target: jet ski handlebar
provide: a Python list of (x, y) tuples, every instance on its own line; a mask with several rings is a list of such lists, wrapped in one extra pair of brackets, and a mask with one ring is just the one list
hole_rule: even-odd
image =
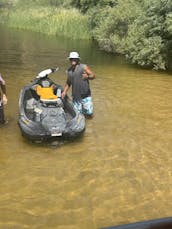
[(52, 68), (41, 71), (36, 77), (38, 80), (38, 78), (42, 78), (46, 77), (50, 74), (55, 72), (59, 70), (58, 66), (57, 68)]

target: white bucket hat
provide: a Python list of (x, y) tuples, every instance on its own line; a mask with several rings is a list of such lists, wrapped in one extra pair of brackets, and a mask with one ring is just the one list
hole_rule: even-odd
[(69, 57), (68, 55), (68, 59), (80, 59), (80, 57), (78, 53), (76, 52), (70, 52)]

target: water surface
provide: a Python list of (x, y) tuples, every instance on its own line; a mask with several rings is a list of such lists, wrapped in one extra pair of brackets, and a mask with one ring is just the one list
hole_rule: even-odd
[[(148, 70), (143, 70), (127, 64), (121, 57), (117, 57), (98, 50), (95, 44), (87, 41), (73, 41), (62, 38), (57, 38), (29, 32), (18, 31), (1, 28), (0, 43), (0, 70), (6, 81), (9, 101), (5, 111), (10, 124), (0, 128), (0, 182), (0, 229), (93, 229), (130, 222), (168, 216), (172, 216), (172, 169), (171, 165), (172, 143), (172, 75), (165, 73), (160, 73)], [(88, 64), (96, 74), (96, 80), (91, 81), (91, 85), (94, 104), (94, 118), (86, 121), (86, 130), (82, 138), (72, 142), (67, 142), (60, 146), (55, 147), (49, 144), (33, 144), (22, 137), (17, 124), (18, 112), (18, 99), (21, 88), (30, 82), (37, 73), (46, 68), (59, 66), (60, 70), (51, 78), (64, 86), (66, 77), (65, 72), (68, 66), (67, 56), (70, 51), (78, 51), (82, 58), (82, 62)]]

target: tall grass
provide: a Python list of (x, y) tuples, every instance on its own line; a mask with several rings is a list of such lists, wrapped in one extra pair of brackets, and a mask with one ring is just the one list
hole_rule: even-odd
[(54, 7), (44, 6), (33, 6), (35, 7), (27, 8), (17, 8), (9, 13), (7, 24), (11, 27), (13, 27), (21, 29), (25, 29), (39, 32), (51, 35), (58, 35), (62, 36), (69, 37), (72, 39), (88, 39), (91, 37), (90, 32), (87, 16), (81, 14), (78, 10), (74, 9), (52, 8)]

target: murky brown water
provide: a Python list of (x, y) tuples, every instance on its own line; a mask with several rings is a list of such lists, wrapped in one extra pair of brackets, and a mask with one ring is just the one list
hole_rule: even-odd
[[(73, 42), (69, 40), (55, 38), (28, 32), (19, 32), (11, 31), (1, 28), (0, 41), (0, 70), (7, 82), (7, 86), (9, 103), (5, 110), (10, 124), (1, 128), (0, 149), (0, 229), (93, 229), (130, 222), (167, 216), (172, 216), (172, 90), (172, 75), (159, 73), (147, 70), (141, 70), (127, 65), (121, 58), (112, 56), (99, 51), (94, 45), (88, 42)], [(83, 138), (76, 141), (64, 144), (58, 147), (47, 145), (32, 144), (22, 137), (17, 125), (18, 105), (18, 96), (21, 88), (25, 85), (40, 71), (49, 67), (60, 66), (60, 71), (51, 77), (64, 86), (65, 80), (65, 69), (69, 66), (66, 58), (70, 50), (79, 50), (83, 62), (88, 64), (97, 75), (97, 79), (91, 82), (95, 112), (94, 119), (86, 121), (86, 130)]]

